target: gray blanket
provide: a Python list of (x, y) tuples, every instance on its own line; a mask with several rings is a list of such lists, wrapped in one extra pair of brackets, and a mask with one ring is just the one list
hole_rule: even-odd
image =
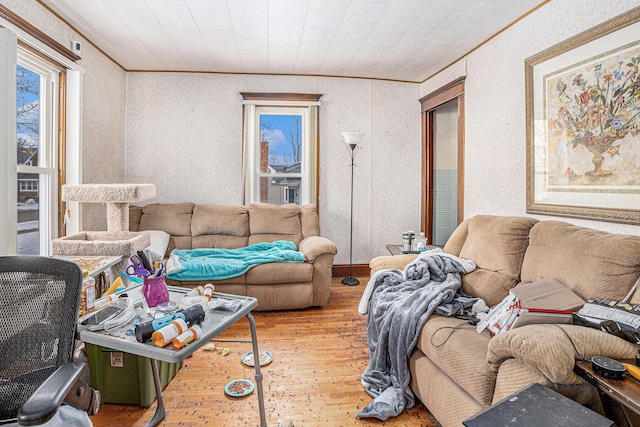
[(400, 414), (405, 407), (410, 408), (415, 405), (415, 397), (409, 386), (410, 377), (408, 360), (416, 344), (423, 326), (433, 312), (444, 315), (451, 315), (460, 312), (465, 307), (470, 307), (478, 300), (460, 293), (461, 276), (474, 270), (476, 266), (473, 261), (462, 259), (445, 253), (441, 250), (434, 250), (423, 253), (405, 268), (404, 272), (397, 270), (388, 270), (376, 275), (368, 309), (367, 332), (370, 354), (370, 362), (362, 376), (362, 382), (368, 394), (374, 398), (355, 418), (375, 417), (383, 421)]

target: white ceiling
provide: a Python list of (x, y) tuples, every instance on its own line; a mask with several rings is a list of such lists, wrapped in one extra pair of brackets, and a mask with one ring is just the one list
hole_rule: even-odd
[(545, 1), (541, 0), (38, 0), (58, 14), (100, 49), (127, 70), (164, 71), (193, 71), (233, 73), (289, 74), (376, 78), (415, 82), (421, 82), (457, 60)]

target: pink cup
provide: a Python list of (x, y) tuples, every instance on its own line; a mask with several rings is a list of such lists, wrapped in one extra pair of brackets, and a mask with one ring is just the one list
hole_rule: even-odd
[(144, 278), (144, 283), (142, 288), (142, 292), (146, 300), (149, 307), (154, 307), (163, 302), (169, 302), (170, 298), (168, 288), (165, 281), (165, 276), (160, 276), (158, 277), (148, 277)]

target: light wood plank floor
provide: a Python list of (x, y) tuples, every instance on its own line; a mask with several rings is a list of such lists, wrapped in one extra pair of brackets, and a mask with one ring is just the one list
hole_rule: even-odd
[[(421, 403), (384, 423), (374, 419), (356, 420), (355, 415), (371, 400), (360, 383), (360, 377), (368, 362), (368, 352), (366, 338), (366, 316), (357, 315), (357, 306), (368, 278), (363, 277), (359, 286), (351, 287), (343, 286), (338, 278), (333, 280), (331, 298), (327, 307), (288, 311), (254, 313), (260, 348), (273, 353), (273, 362), (262, 367), (265, 404), (268, 427), (277, 427), (279, 418), (291, 417), (297, 427), (383, 426), (435, 427), (439, 426)], [(240, 361), (240, 356), (251, 349), (251, 343), (223, 343), (232, 351), (226, 356), (201, 349), (188, 359), (164, 391), (167, 416), (162, 426), (195, 426), (238, 427), (259, 425), (257, 393), (237, 399), (227, 397), (222, 390), (229, 381), (243, 377), (254, 382), (252, 368), (245, 367)], [(155, 402), (148, 408), (126, 405), (104, 404), (92, 419), (95, 426), (143, 426), (151, 419), (156, 406)], [(217, 338), (224, 339), (250, 339), (248, 320), (242, 320)]]

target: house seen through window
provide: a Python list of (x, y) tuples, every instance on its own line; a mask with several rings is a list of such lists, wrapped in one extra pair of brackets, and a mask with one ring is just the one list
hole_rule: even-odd
[(57, 235), (57, 218), (58, 196), (57, 184), (58, 164), (58, 100), (60, 85), (60, 68), (25, 50), (19, 50), (16, 77), (17, 206), (17, 232), (18, 254), (48, 254), (48, 242)]
[(288, 203), (301, 204), (301, 183), (303, 178), (302, 169), (302, 151), (307, 148), (302, 146), (302, 115), (288, 115), (260, 114), (260, 138), (259, 201), (265, 203), (279, 204)]
[(317, 204), (317, 164), (318, 134), (317, 130), (319, 95), (291, 94), (249, 94), (243, 93), (245, 114), (244, 137), (245, 203), (257, 202), (275, 204)]

